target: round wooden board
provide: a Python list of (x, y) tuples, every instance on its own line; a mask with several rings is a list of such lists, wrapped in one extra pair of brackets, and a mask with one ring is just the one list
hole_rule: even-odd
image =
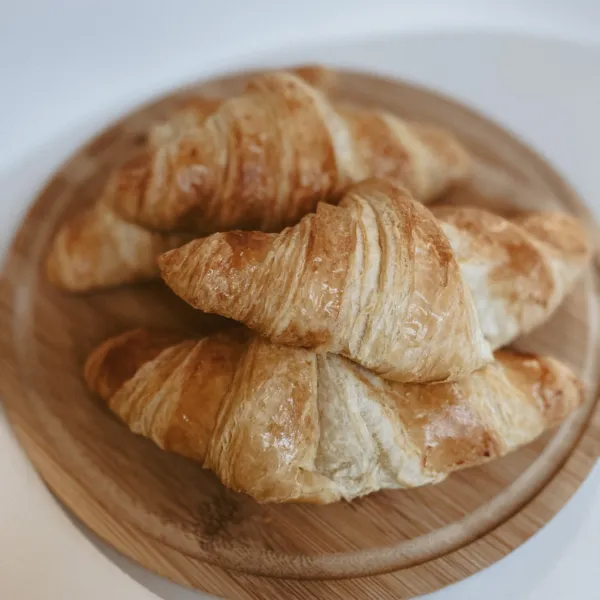
[[(223, 97), (241, 89), (244, 76), (233, 76), (182, 91), (143, 108), (116, 124), (77, 153), (46, 186), (28, 213), (7, 256), (2, 280), (1, 389), (8, 415), (23, 446), (52, 491), (99, 536), (146, 567), (176, 581), (225, 598), (403, 598), (435, 590), (490, 565), (530, 537), (557, 512), (585, 478), (597, 457), (600, 440), (600, 414), (596, 407), (596, 384), (598, 372), (597, 273), (591, 270), (549, 323), (519, 344), (528, 350), (552, 354), (573, 366), (588, 387), (585, 405), (557, 430), (516, 453), (482, 467), (458, 473), (441, 484), (408, 491), (381, 492), (356, 501), (326, 506), (264, 506), (222, 487), (215, 477), (190, 461), (161, 451), (150, 442), (133, 435), (84, 389), (80, 367), (89, 351), (103, 339), (133, 326), (148, 325), (205, 330), (221, 323), (189, 309), (160, 284), (138, 285), (85, 296), (69, 296), (50, 287), (39, 270), (50, 238), (66, 218), (97, 197), (108, 172), (143, 141), (149, 125), (166, 115), (181, 98), (200, 92)], [(333, 94), (341, 101), (378, 106), (407, 117), (439, 123), (456, 132), (478, 160), (473, 186), (485, 190), (487, 204), (499, 210), (563, 208), (592, 222), (591, 216), (573, 192), (542, 159), (509, 134), (480, 115), (430, 91), (362, 74), (343, 73)], [(445, 199), (452, 203), (470, 197), (468, 188)]]

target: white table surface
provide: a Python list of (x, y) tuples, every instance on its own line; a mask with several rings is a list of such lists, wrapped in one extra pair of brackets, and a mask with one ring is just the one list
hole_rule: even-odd
[[(273, 64), (299, 60), (320, 60), (340, 65), (372, 69), (434, 86), (470, 103), (515, 130), (545, 154), (567, 176), (600, 218), (600, 114), (600, 4), (596, 0), (464, 1), (280, 1), (272, 5), (268, 1), (130, 0), (95, 2), (83, 0), (0, 0), (0, 250), (8, 243), (20, 216), (45, 178), (81, 142), (108, 121), (145, 98), (184, 82), (222, 70), (250, 64)], [(13, 600), (128, 599), (196, 600), (203, 596), (167, 582), (124, 559), (74, 522), (44, 487), (20, 449), (0, 411), (0, 597)], [(600, 468), (597, 464), (590, 477), (555, 519), (526, 544), (486, 571), (430, 596), (436, 600), (474, 598), (503, 599), (508, 597), (551, 600), (600, 598), (597, 575), (600, 564)]]

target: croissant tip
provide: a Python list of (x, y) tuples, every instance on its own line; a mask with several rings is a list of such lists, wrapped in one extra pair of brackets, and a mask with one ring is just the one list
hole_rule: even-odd
[(43, 268), (45, 273), (46, 279), (53, 285), (62, 287), (63, 282), (62, 281), (60, 269), (58, 267), (58, 262), (55, 250), (53, 245), (47, 254), (45, 259)]
[(81, 293), (89, 291), (96, 286), (94, 279), (95, 270), (94, 265), (90, 265), (85, 252), (81, 252), (77, 244), (73, 247), (68, 235), (69, 229), (63, 229), (55, 238), (47, 252), (41, 268), (45, 276), (46, 281), (60, 290), (71, 293)]
[(583, 264), (588, 262), (591, 258), (593, 250), (592, 236), (580, 218), (572, 214), (557, 211), (526, 212), (518, 218), (518, 222), (528, 231), (539, 240), (558, 251), (564, 259)]
[(103, 341), (99, 346), (94, 348), (85, 361), (83, 369), (83, 377), (89, 389), (106, 401), (108, 399), (103, 392), (103, 387), (101, 384), (101, 371), (104, 359), (113, 345), (113, 339)]
[(157, 258), (157, 263), (160, 271), (163, 276), (169, 273), (170, 268), (176, 261), (180, 254), (180, 248), (176, 248), (167, 251), (161, 254)]
[(176, 332), (162, 329), (134, 328), (106, 340), (93, 349), (86, 359), (83, 370), (84, 379), (89, 389), (108, 402), (125, 381), (129, 380), (142, 365), (153, 359), (164, 350), (181, 342), (185, 337)]
[(58, 235), (53, 241), (47, 253), (43, 263), (42, 269), (46, 279), (51, 285), (61, 290), (69, 292), (77, 292), (81, 291), (80, 281), (69, 276), (71, 272), (71, 265), (69, 260), (69, 256), (62, 255), (59, 248), (60, 244)]

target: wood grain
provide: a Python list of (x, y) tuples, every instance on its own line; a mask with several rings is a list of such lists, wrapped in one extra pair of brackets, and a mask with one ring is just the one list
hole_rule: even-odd
[[(151, 122), (164, 115), (183, 97), (200, 91), (221, 96), (240, 89), (243, 76), (233, 76), (179, 92), (140, 109), (96, 138), (64, 165), (33, 203), (8, 253), (1, 282), (0, 385), (8, 415), (23, 446), (52, 491), (98, 535), (145, 566), (176, 581), (226, 598), (401, 598), (431, 591), (484, 568), (524, 542), (555, 514), (583, 480), (600, 452), (600, 415), (596, 408), (596, 385), (598, 373), (598, 275), (591, 271), (548, 324), (518, 344), (525, 349), (554, 355), (570, 364), (583, 377), (588, 391), (586, 403), (561, 428), (516, 453), (485, 466), (456, 474), (440, 485), (405, 491), (381, 492), (349, 504), (264, 506), (225, 489), (212, 475), (186, 459), (163, 452), (148, 441), (134, 436), (86, 391), (81, 376), (82, 362), (99, 341), (130, 327), (148, 325), (202, 331), (223, 326), (224, 321), (191, 310), (159, 284), (145, 284), (84, 296), (68, 296), (52, 288), (42, 276), (43, 255), (55, 230), (71, 214), (96, 197), (108, 171), (138, 146)], [(476, 175), (467, 189), (455, 191), (448, 201), (459, 202), (481, 188), (497, 210), (563, 208), (593, 222), (579, 198), (539, 156), (482, 116), (430, 91), (366, 75), (344, 72), (334, 93), (340, 101), (383, 107), (404, 116), (436, 122), (454, 130), (477, 158)]]

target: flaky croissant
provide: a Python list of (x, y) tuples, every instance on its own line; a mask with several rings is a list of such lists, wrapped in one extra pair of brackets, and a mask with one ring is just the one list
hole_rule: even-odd
[[(190, 235), (162, 233), (145, 229), (122, 219), (111, 207), (116, 190), (116, 179), (112, 178), (107, 184), (100, 199), (91, 207), (74, 216), (60, 228), (52, 242), (46, 258), (46, 271), (48, 279), (55, 285), (71, 292), (81, 292), (160, 277), (155, 257), (167, 250), (181, 245), (195, 236)], [(172, 142), (182, 135), (201, 126), (208, 116), (218, 108), (223, 99), (194, 97), (184, 100), (168, 119), (153, 125), (148, 136), (148, 142), (151, 148), (159, 148), (164, 144)], [(295, 68), (295, 73), (319, 89), (326, 91), (334, 85), (337, 79), (337, 73), (325, 67), (308, 65)]]
[[(84, 292), (113, 286), (158, 278), (159, 272), (156, 260), (161, 253), (190, 241), (195, 236), (187, 234), (172, 234), (148, 230), (125, 220), (110, 207), (116, 183), (113, 178), (106, 185), (100, 198), (92, 206), (81, 211), (62, 225), (52, 240), (45, 262), (46, 275), (49, 281), (58, 287), (73, 292)], [(195, 127), (219, 105), (221, 101), (198, 97), (186, 102), (167, 120), (152, 127), (149, 134), (149, 145), (157, 145), (169, 139), (175, 139), (188, 127)]]
[(158, 258), (164, 280), (183, 299), (198, 309), (236, 319), (277, 343), (342, 354), (389, 379), (400, 381), (442, 381), (464, 376), (492, 360), (488, 340), (495, 349), (546, 320), (585, 266), (590, 254), (582, 227), (570, 216), (554, 214), (534, 214), (512, 222), (478, 209), (449, 207), (436, 210), (437, 220), (427, 208), (413, 201), (407, 191), (384, 180), (369, 180), (351, 188), (338, 206), (322, 204), (298, 224), (276, 235), (256, 232), (228, 232), (193, 241)]
[(159, 122), (152, 126), (148, 134), (148, 145), (152, 148), (158, 149), (164, 145), (173, 142), (186, 133), (201, 126), (208, 116), (217, 110), (221, 104), (223, 100), (216, 98), (207, 98), (200, 96), (189, 98), (181, 102), (175, 111), (164, 122)]
[(324, 503), (361, 496), (384, 488), (408, 488), (439, 482), (454, 470), (477, 465), (501, 456), (530, 441), (565, 418), (581, 402), (581, 387), (569, 369), (555, 360), (499, 351), (494, 363), (458, 382), (433, 385), (391, 383), (339, 356), (275, 345), (244, 330), (224, 332), (199, 340), (180, 341), (173, 335), (134, 330), (106, 341), (90, 355), (85, 368), (86, 382), (134, 432), (150, 438), (162, 448), (193, 458), (215, 472), (225, 485), (263, 502), (301, 502)]
[(152, 232), (123, 220), (101, 201), (92, 207), (76, 215), (62, 226), (54, 238), (46, 258), (46, 274), (49, 281), (60, 288), (73, 292), (83, 292), (122, 284), (154, 279), (159, 276), (157, 257), (162, 253), (190, 241), (194, 237), (186, 234), (168, 234)]
[[(187, 132), (203, 125), (207, 116), (218, 109), (223, 100), (215, 98), (197, 97), (192, 97), (183, 101), (175, 112), (163, 123), (159, 123), (153, 126), (149, 134), (149, 142), (152, 147), (156, 148), (173, 141)], [(338, 72), (320, 65), (304, 65), (289, 70), (314, 87), (326, 93), (338, 82)]]
[(290, 72), (276, 72), (252, 78), (244, 94), (224, 102), (216, 112), (199, 127), (153, 151), (135, 157), (118, 171), (118, 193), (113, 196), (114, 209), (129, 221), (157, 230), (180, 230), (208, 233), (236, 228), (277, 231), (313, 211), (320, 200), (335, 202), (350, 183), (374, 176), (385, 176), (404, 183), (421, 201), (431, 200), (455, 181), (466, 177), (470, 164), (466, 151), (451, 135), (432, 126), (407, 123), (398, 117), (375, 110), (334, 107), (324, 94)]
[(546, 321), (558, 307), (587, 267), (591, 258), (591, 244), (584, 225), (571, 215), (558, 212), (527, 212), (508, 219), (480, 208), (440, 206), (431, 209), (449, 241), (465, 282), (471, 290), (483, 332), (494, 349), (508, 344)]

